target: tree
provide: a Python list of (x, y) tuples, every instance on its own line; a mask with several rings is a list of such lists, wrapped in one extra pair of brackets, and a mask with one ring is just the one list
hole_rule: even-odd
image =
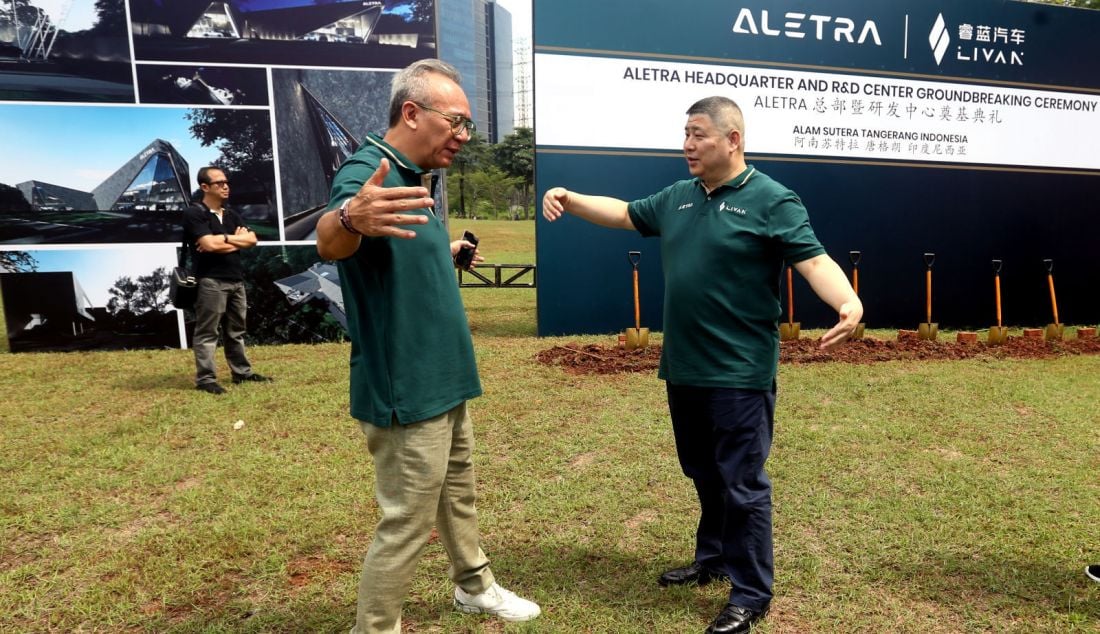
[(435, 0), (409, 0), (404, 4), (408, 9), (406, 20), (408, 22), (417, 22), (426, 23), (432, 21), (435, 15)]
[(493, 156), (495, 164), (508, 176), (519, 179), (523, 189), (523, 196), (524, 218), (528, 219), (528, 206), (530, 202), (530, 190), (533, 185), (534, 175), (534, 163), (533, 132), (531, 128), (522, 127), (517, 128), (500, 143), (493, 147)]
[(510, 177), (494, 166), (489, 166), (482, 170), (471, 173), (467, 178), (472, 197), (478, 200), (474, 207), (476, 210), (485, 208), (498, 218), (501, 211), (507, 213), (512, 192), (520, 185), (521, 181), (520, 177)]
[(469, 217), (465, 196), (466, 174), (479, 169), (489, 161), (491, 149), (480, 136), (474, 133), (459, 153), (455, 156), (450, 169), (458, 171), (458, 176), (456, 180), (459, 186), (459, 197), (457, 212), (464, 217)]
[(97, 21), (92, 29), (94, 33), (105, 35), (127, 35), (127, 22), (124, 2), (117, 0), (96, 0), (95, 5), (97, 16)]
[(147, 275), (139, 276), (135, 279), (125, 276), (118, 278), (112, 287), (108, 290), (110, 297), (107, 306), (108, 311), (113, 315), (117, 316), (126, 314), (139, 315), (151, 312), (163, 312), (169, 308), (168, 297), (169, 286), (167, 277), (169, 273), (165, 267), (159, 267)]
[(203, 109), (191, 109), (185, 116), (191, 122), (190, 131), (203, 146), (217, 145), (222, 156), (214, 164), (230, 174), (237, 191), (261, 190), (268, 204), (274, 200), (274, 176), (271, 126), (267, 113), (253, 110)]
[(0, 272), (35, 272), (38, 268), (38, 262), (30, 253), (23, 251), (9, 251), (5, 250), (0, 252)]

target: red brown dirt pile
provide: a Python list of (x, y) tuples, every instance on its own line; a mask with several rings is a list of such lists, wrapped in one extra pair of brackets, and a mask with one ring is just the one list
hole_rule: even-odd
[[(961, 360), (975, 357), (1037, 359), (1069, 355), (1100, 354), (1100, 339), (1071, 339), (1063, 341), (1050, 341), (1010, 336), (1004, 344), (993, 346), (984, 343), (966, 344), (944, 341), (905, 340), (899, 341), (868, 338), (849, 342), (829, 352), (820, 351), (818, 340), (802, 339), (781, 343), (780, 362), (794, 364), (827, 362), (866, 363), (900, 360)], [(614, 346), (568, 344), (554, 346), (538, 353), (535, 358), (542, 364), (558, 366), (569, 374), (610, 374), (628, 372), (654, 371), (658, 366), (661, 350), (661, 345), (652, 345), (643, 350), (625, 350)]]

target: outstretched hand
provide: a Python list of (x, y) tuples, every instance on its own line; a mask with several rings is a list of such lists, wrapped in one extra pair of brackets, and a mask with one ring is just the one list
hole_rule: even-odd
[(564, 214), (565, 210), (565, 204), (568, 199), (568, 190), (562, 187), (554, 187), (546, 192), (543, 199), (543, 215), (546, 220), (553, 222)]
[(826, 351), (834, 348), (847, 340), (858, 326), (863, 315), (863, 308), (861, 303), (857, 300), (853, 302), (842, 304), (838, 311), (839, 319), (838, 323), (821, 337), (819, 348)]
[(417, 237), (414, 231), (399, 228), (400, 226), (426, 224), (429, 220), (428, 216), (412, 213), (402, 213), (434, 206), (434, 201), (425, 187), (385, 187), (383, 183), (391, 168), (388, 160), (383, 158), (375, 172), (366, 181), (348, 204), (348, 219), (354, 229), (367, 236), (390, 237), (409, 239)]

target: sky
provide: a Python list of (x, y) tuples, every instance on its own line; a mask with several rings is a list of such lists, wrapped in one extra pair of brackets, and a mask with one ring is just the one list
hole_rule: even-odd
[(150, 245), (134, 246), (104, 245), (104, 248), (56, 249), (25, 249), (38, 261), (38, 272), (73, 272), (77, 280), (95, 307), (105, 307), (110, 297), (109, 290), (120, 277), (126, 276), (132, 279), (150, 273), (158, 267), (171, 267), (176, 265), (175, 245)]
[(158, 137), (171, 143), (190, 165), (189, 184), (193, 184), (197, 169), (212, 162), (221, 154), (215, 147), (203, 147), (192, 137), (184, 114), (190, 109), (175, 107), (138, 107), (20, 104), (0, 104), (0, 135), (5, 150), (0, 153), (0, 182), (12, 186), (28, 180), (36, 180), (89, 192)]
[(93, 26), (97, 18), (94, 6), (96, 0), (73, 0), (66, 16), (60, 16), (69, 0), (32, 0), (31, 4), (46, 12), (54, 23), (59, 25), (61, 29), (72, 32), (84, 30)]
[(522, 37), (526, 37), (530, 43), (532, 36), (531, 0), (497, 0), (498, 4), (510, 12), (512, 16), (512, 25), (513, 39), (517, 40)]

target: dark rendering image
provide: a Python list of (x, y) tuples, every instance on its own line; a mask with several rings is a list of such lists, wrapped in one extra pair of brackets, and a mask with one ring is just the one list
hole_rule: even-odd
[(167, 305), (167, 269), (161, 268), (138, 278), (137, 282), (129, 278), (119, 279), (114, 290), (115, 296), (128, 295), (126, 302), (109, 301), (106, 306), (94, 306), (82, 286), (76, 271), (0, 273), (0, 282), (10, 351), (15, 352), (60, 351), (153, 348), (180, 348), (180, 340), (177, 313)]
[(307, 58), (310, 66), (400, 68), (417, 59), (437, 56), (434, 29), (434, 4), (425, 2), (411, 2), (417, 11), (384, 14), (384, 3), (377, 0), (318, 2), (262, 2), (243, 0), (174, 0), (170, 3), (153, 0), (133, 0), (130, 5), (135, 57), (142, 61), (210, 62), (285, 65), (298, 66)]
[(384, 132), (387, 124), (389, 91), (392, 72), (272, 69), (272, 78), (277, 132), (280, 145), (279, 159), (285, 234), (287, 240), (313, 240), (317, 220), (326, 208), (333, 176), (345, 158), (354, 152), (368, 132)]
[(138, 64), (136, 68), (138, 92), (138, 100), (143, 103), (242, 106), (268, 106), (268, 93), (265, 69), (259, 68), (249, 68), (205, 66), (154, 65)]

